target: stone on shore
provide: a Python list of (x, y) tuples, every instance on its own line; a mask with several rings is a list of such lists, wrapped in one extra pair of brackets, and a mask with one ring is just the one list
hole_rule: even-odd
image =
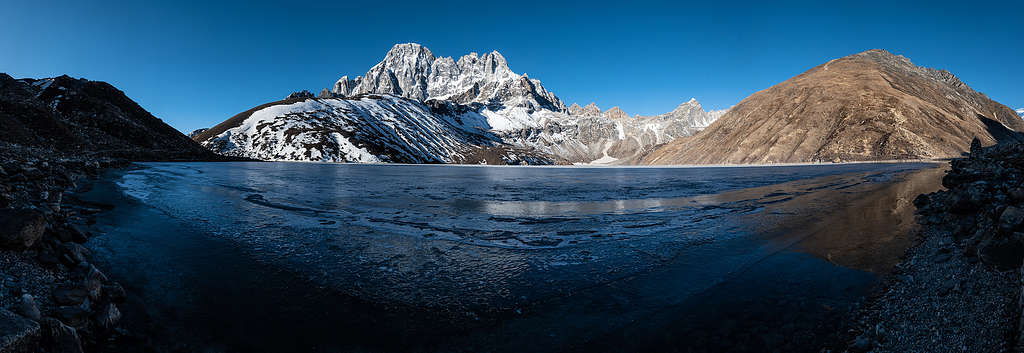
[(114, 330), (121, 319), (122, 315), (117, 306), (112, 303), (107, 303), (100, 308), (93, 317), (94, 323), (103, 331), (108, 332)]
[(29, 248), (37, 242), (44, 233), (46, 223), (42, 214), (32, 210), (20, 209), (0, 209), (0, 248), (20, 250)]
[(57, 353), (83, 353), (80, 339), (76, 329), (67, 325), (56, 319), (52, 318), (45, 318), (41, 323), (43, 334), (43, 338), (42, 343), (48, 352)]
[(39, 345), (41, 334), (40, 325), (33, 321), (6, 310), (0, 309), (0, 353), (34, 353), (39, 351)]
[(29, 294), (23, 294), (17, 304), (16, 309), (17, 313), (25, 317), (37, 322), (41, 320), (41, 314), (39, 309), (35, 301), (33, 296)]
[(85, 300), (89, 298), (89, 291), (82, 288), (59, 288), (54, 291), (54, 300), (59, 305), (79, 305), (85, 302)]
[(89, 315), (90, 315), (89, 308), (86, 303), (81, 305), (67, 306), (61, 306), (56, 308), (54, 313), (57, 318), (73, 327), (80, 328), (85, 327), (87, 323)]
[(86, 261), (86, 255), (88, 254), (88, 250), (82, 245), (75, 243), (63, 243), (61, 251), (61, 259), (66, 265), (71, 266), (79, 264)]
[(1020, 226), (1024, 223), (1024, 211), (1017, 207), (1009, 206), (1002, 213), (999, 219), (999, 227), (1002, 232), (1007, 233), (1011, 233), (1020, 230)]
[(126, 290), (117, 282), (102, 286), (102, 291), (106, 296), (110, 300), (115, 303), (123, 303), (126, 299)]

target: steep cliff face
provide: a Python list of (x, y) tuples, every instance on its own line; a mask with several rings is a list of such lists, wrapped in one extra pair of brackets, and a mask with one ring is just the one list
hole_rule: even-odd
[(555, 95), (544, 88), (540, 81), (513, 72), (504, 57), (496, 51), (481, 55), (474, 53), (463, 56), (457, 62), (451, 57), (435, 57), (429, 49), (417, 43), (396, 44), (386, 55), (384, 59), (365, 74), (354, 79), (344, 76), (335, 83), (333, 92), (342, 96), (369, 94), (386, 94), (424, 101), (429, 99), (444, 100), (463, 105), (478, 103), (488, 106), (493, 110), (518, 107), (525, 108), (530, 112), (539, 110), (564, 111), (566, 107)]
[(1024, 123), (1013, 110), (973, 90), (949, 72), (916, 66), (906, 58), (881, 50), (872, 50), (830, 61), (745, 99), (698, 135), (673, 141), (651, 152), (642, 159), (644, 164), (778, 163), (783, 162), (852, 161), (955, 157), (968, 150), (971, 139), (977, 136), (984, 144), (992, 144), (1001, 139), (1016, 139), (1016, 131), (1024, 130)]

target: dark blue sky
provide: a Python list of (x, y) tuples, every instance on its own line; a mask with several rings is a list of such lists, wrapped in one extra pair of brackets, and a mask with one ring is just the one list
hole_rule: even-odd
[(442, 57), (497, 50), (505, 55), (514, 71), (539, 79), (568, 104), (594, 102), (604, 109), (618, 105), (631, 114), (660, 114), (693, 96), (712, 109), (727, 108), (752, 93), (785, 80), (827, 60), (878, 47), (907, 56), (917, 64), (950, 70), (972, 87), (1013, 108), (1024, 106), (1024, 22), (1024, 1), (891, 3), (887, 1), (819, 2), (721, 1), (667, 4), (630, 1), (596, 1), (576, 3), (478, 0), (470, 2), (400, 1), (217, 2), (213, 1), (13, 1), (6, 2), (0, 15), (0, 71), (16, 77), (47, 77), (63, 74), (110, 82), (169, 124), (183, 131), (209, 126), (256, 105), (282, 98), (293, 90), (329, 88), (340, 75), (360, 75), (377, 63), (395, 42), (420, 42)]

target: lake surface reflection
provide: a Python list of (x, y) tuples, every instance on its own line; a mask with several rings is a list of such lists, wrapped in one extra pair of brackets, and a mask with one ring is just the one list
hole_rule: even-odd
[(137, 329), (173, 339), (112, 343), (119, 349), (216, 349), (228, 351), (545, 351), (612, 350), (623, 351), (816, 350), (835, 341), (838, 319), (910, 245), (914, 196), (938, 189), (942, 168), (922, 163), (725, 168), (554, 168), (352, 165), (283, 163), (146, 163), (130, 170), (110, 172), (80, 197), (116, 207), (101, 216), (94, 230), (105, 234), (89, 242), (109, 274), (127, 286), (133, 297), (125, 317), (138, 323)]

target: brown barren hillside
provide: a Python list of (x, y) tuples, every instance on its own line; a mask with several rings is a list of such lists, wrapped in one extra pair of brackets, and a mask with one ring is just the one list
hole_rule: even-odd
[(954, 157), (967, 150), (974, 136), (987, 146), (1003, 139), (1018, 139), (1016, 131), (1024, 131), (1024, 123), (1013, 110), (970, 88), (949, 72), (916, 66), (903, 56), (897, 56), (883, 50), (871, 50), (865, 52), (833, 60), (765, 90), (756, 93), (745, 99), (702, 132), (689, 138), (675, 140), (650, 152), (641, 160), (641, 164), (735, 164), (886, 160)]

